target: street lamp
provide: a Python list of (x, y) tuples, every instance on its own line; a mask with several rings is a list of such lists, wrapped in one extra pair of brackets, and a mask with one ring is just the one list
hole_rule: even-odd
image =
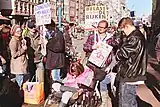
[(62, 16), (62, 0), (58, 0), (57, 4), (58, 8), (58, 27), (61, 28), (62, 26), (61, 27), (62, 18), (61, 20)]

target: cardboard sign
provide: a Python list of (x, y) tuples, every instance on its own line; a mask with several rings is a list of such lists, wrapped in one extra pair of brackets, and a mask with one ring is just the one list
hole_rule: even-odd
[(92, 25), (97, 26), (99, 21), (103, 20), (107, 20), (107, 9), (105, 5), (92, 5), (88, 6), (85, 6), (85, 29), (92, 29), (93, 28)]
[(51, 14), (50, 3), (48, 2), (49, 3), (45, 3), (35, 6), (34, 10), (35, 8), (35, 10), (36, 24), (39, 25), (50, 24), (51, 22)]
[(107, 59), (113, 48), (113, 47), (109, 45), (104, 43), (101, 41), (100, 40), (97, 44), (97, 45), (99, 48), (95, 50), (93, 50), (88, 60), (92, 63), (99, 67), (102, 67), (105, 62)]

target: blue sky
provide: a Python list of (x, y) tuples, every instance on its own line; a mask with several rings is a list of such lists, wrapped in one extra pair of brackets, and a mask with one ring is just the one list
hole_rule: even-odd
[(152, 11), (152, 0), (126, 0), (127, 5), (128, 7), (131, 11), (134, 10), (136, 15), (137, 16), (141, 17), (143, 14), (148, 15), (150, 15)]

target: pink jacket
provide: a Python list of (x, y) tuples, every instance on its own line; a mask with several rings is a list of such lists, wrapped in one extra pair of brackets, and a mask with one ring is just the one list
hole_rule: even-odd
[(77, 83), (81, 83), (87, 86), (89, 86), (91, 84), (94, 74), (94, 73), (91, 69), (86, 66), (83, 68), (85, 69), (84, 72), (77, 77), (75, 77), (68, 73), (67, 76), (63, 81), (64, 85), (67, 86), (78, 88), (79, 88)]

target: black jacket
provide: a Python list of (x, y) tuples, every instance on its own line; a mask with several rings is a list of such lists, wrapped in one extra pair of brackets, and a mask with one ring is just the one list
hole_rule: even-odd
[(64, 67), (65, 61), (65, 55), (64, 57), (65, 49), (65, 43), (63, 35), (64, 34), (60, 31), (56, 30), (55, 33), (51, 39), (49, 39), (46, 47), (47, 52), (46, 59), (46, 66), (45, 64), (46, 69), (50, 70)]
[(118, 70), (117, 77), (119, 81), (130, 82), (134, 82), (138, 81), (145, 80), (145, 74), (147, 67), (147, 56), (146, 45), (146, 41), (144, 35), (138, 30), (134, 30), (134, 31), (130, 33), (131, 34), (127, 36), (126, 41), (122, 44), (121, 48), (117, 51), (116, 56), (116, 58), (118, 62), (117, 66)]

